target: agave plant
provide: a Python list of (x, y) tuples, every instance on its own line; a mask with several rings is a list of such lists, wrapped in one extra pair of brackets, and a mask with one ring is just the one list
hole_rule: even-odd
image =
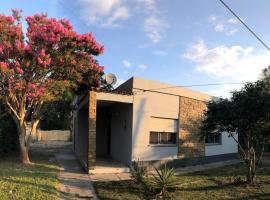
[(159, 171), (156, 167), (155, 170), (157, 174), (158, 175), (153, 175), (153, 179), (149, 181), (153, 189), (157, 191), (157, 197), (162, 197), (160, 198), (166, 197), (164, 198), (169, 197), (169, 189), (171, 189), (175, 188), (175, 182), (174, 173), (174, 169), (172, 168), (168, 168), (165, 164)]
[(140, 194), (142, 197), (142, 199), (147, 199), (145, 200), (151, 199), (152, 195), (150, 186), (148, 185), (147, 178), (148, 177), (147, 173), (147, 169), (143, 162), (139, 160), (137, 161), (132, 163), (131, 172), (131, 177), (134, 182), (139, 189), (140, 190)]
[(143, 162), (139, 160), (137, 161), (132, 163), (131, 170), (131, 176), (134, 181), (138, 183), (144, 182), (144, 178), (147, 176), (147, 172), (146, 168), (143, 163)]

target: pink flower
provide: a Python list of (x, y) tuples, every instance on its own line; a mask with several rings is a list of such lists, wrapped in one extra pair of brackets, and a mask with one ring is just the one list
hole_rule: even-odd
[(0, 67), (2, 71), (5, 71), (7, 68), (7, 63), (5, 62), (0, 62)]
[(39, 54), (39, 56), (44, 57), (46, 56), (45, 51), (46, 50), (42, 49)]
[(37, 88), (37, 85), (32, 83), (29, 83), (28, 85), (28, 89), (31, 89), (32, 90)]
[(16, 67), (15, 70), (18, 74), (22, 75), (24, 72), (22, 68), (18, 67)]
[(46, 66), (50, 65), (51, 61), (50, 55), (48, 53), (47, 56), (44, 49), (42, 49), (39, 53), (39, 57), (37, 57), (37, 60), (38, 64), (42, 65), (44, 67), (48, 67)]
[(15, 43), (16, 48), (19, 50), (21, 50), (23, 46), (21, 42), (22, 41), (16, 40)]

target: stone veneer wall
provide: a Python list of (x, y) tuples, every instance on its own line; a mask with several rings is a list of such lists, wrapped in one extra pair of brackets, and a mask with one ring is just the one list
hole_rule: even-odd
[(178, 156), (180, 158), (192, 158), (205, 156), (205, 142), (200, 140), (199, 130), (198, 125), (200, 124), (203, 114), (207, 107), (205, 102), (185, 97), (179, 97), (179, 131), (178, 135), (179, 139)]
[(89, 126), (88, 145), (88, 170), (92, 169), (96, 164), (96, 109), (97, 105), (96, 96), (96, 92), (94, 91), (90, 91), (89, 94)]

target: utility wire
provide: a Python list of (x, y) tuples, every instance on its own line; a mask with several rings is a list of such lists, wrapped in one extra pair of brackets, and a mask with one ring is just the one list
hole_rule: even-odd
[(222, 0), (218, 0), (235, 16), (241, 23), (242, 23), (255, 38), (269, 51), (270, 51), (270, 49), (268, 45), (261, 39), (260, 38), (246, 23), (242, 20), (241, 19), (226, 3)]

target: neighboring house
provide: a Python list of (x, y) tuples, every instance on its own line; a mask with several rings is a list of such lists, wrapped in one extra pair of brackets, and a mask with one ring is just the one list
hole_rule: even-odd
[(215, 98), (203, 93), (184, 88), (149, 80), (133, 77), (118, 87), (112, 92), (108, 92), (93, 90), (83, 96), (77, 97), (73, 103), (74, 107), (73, 118), (73, 136), (74, 140), (73, 147), (76, 154), (87, 171), (95, 168), (97, 159), (107, 157), (129, 166), (132, 162), (139, 160), (151, 165), (165, 161), (179, 166), (230, 159), (236, 157), (238, 150), (237, 143), (225, 134), (207, 137), (205, 141), (200, 139), (198, 127), (206, 107), (206, 102)]

